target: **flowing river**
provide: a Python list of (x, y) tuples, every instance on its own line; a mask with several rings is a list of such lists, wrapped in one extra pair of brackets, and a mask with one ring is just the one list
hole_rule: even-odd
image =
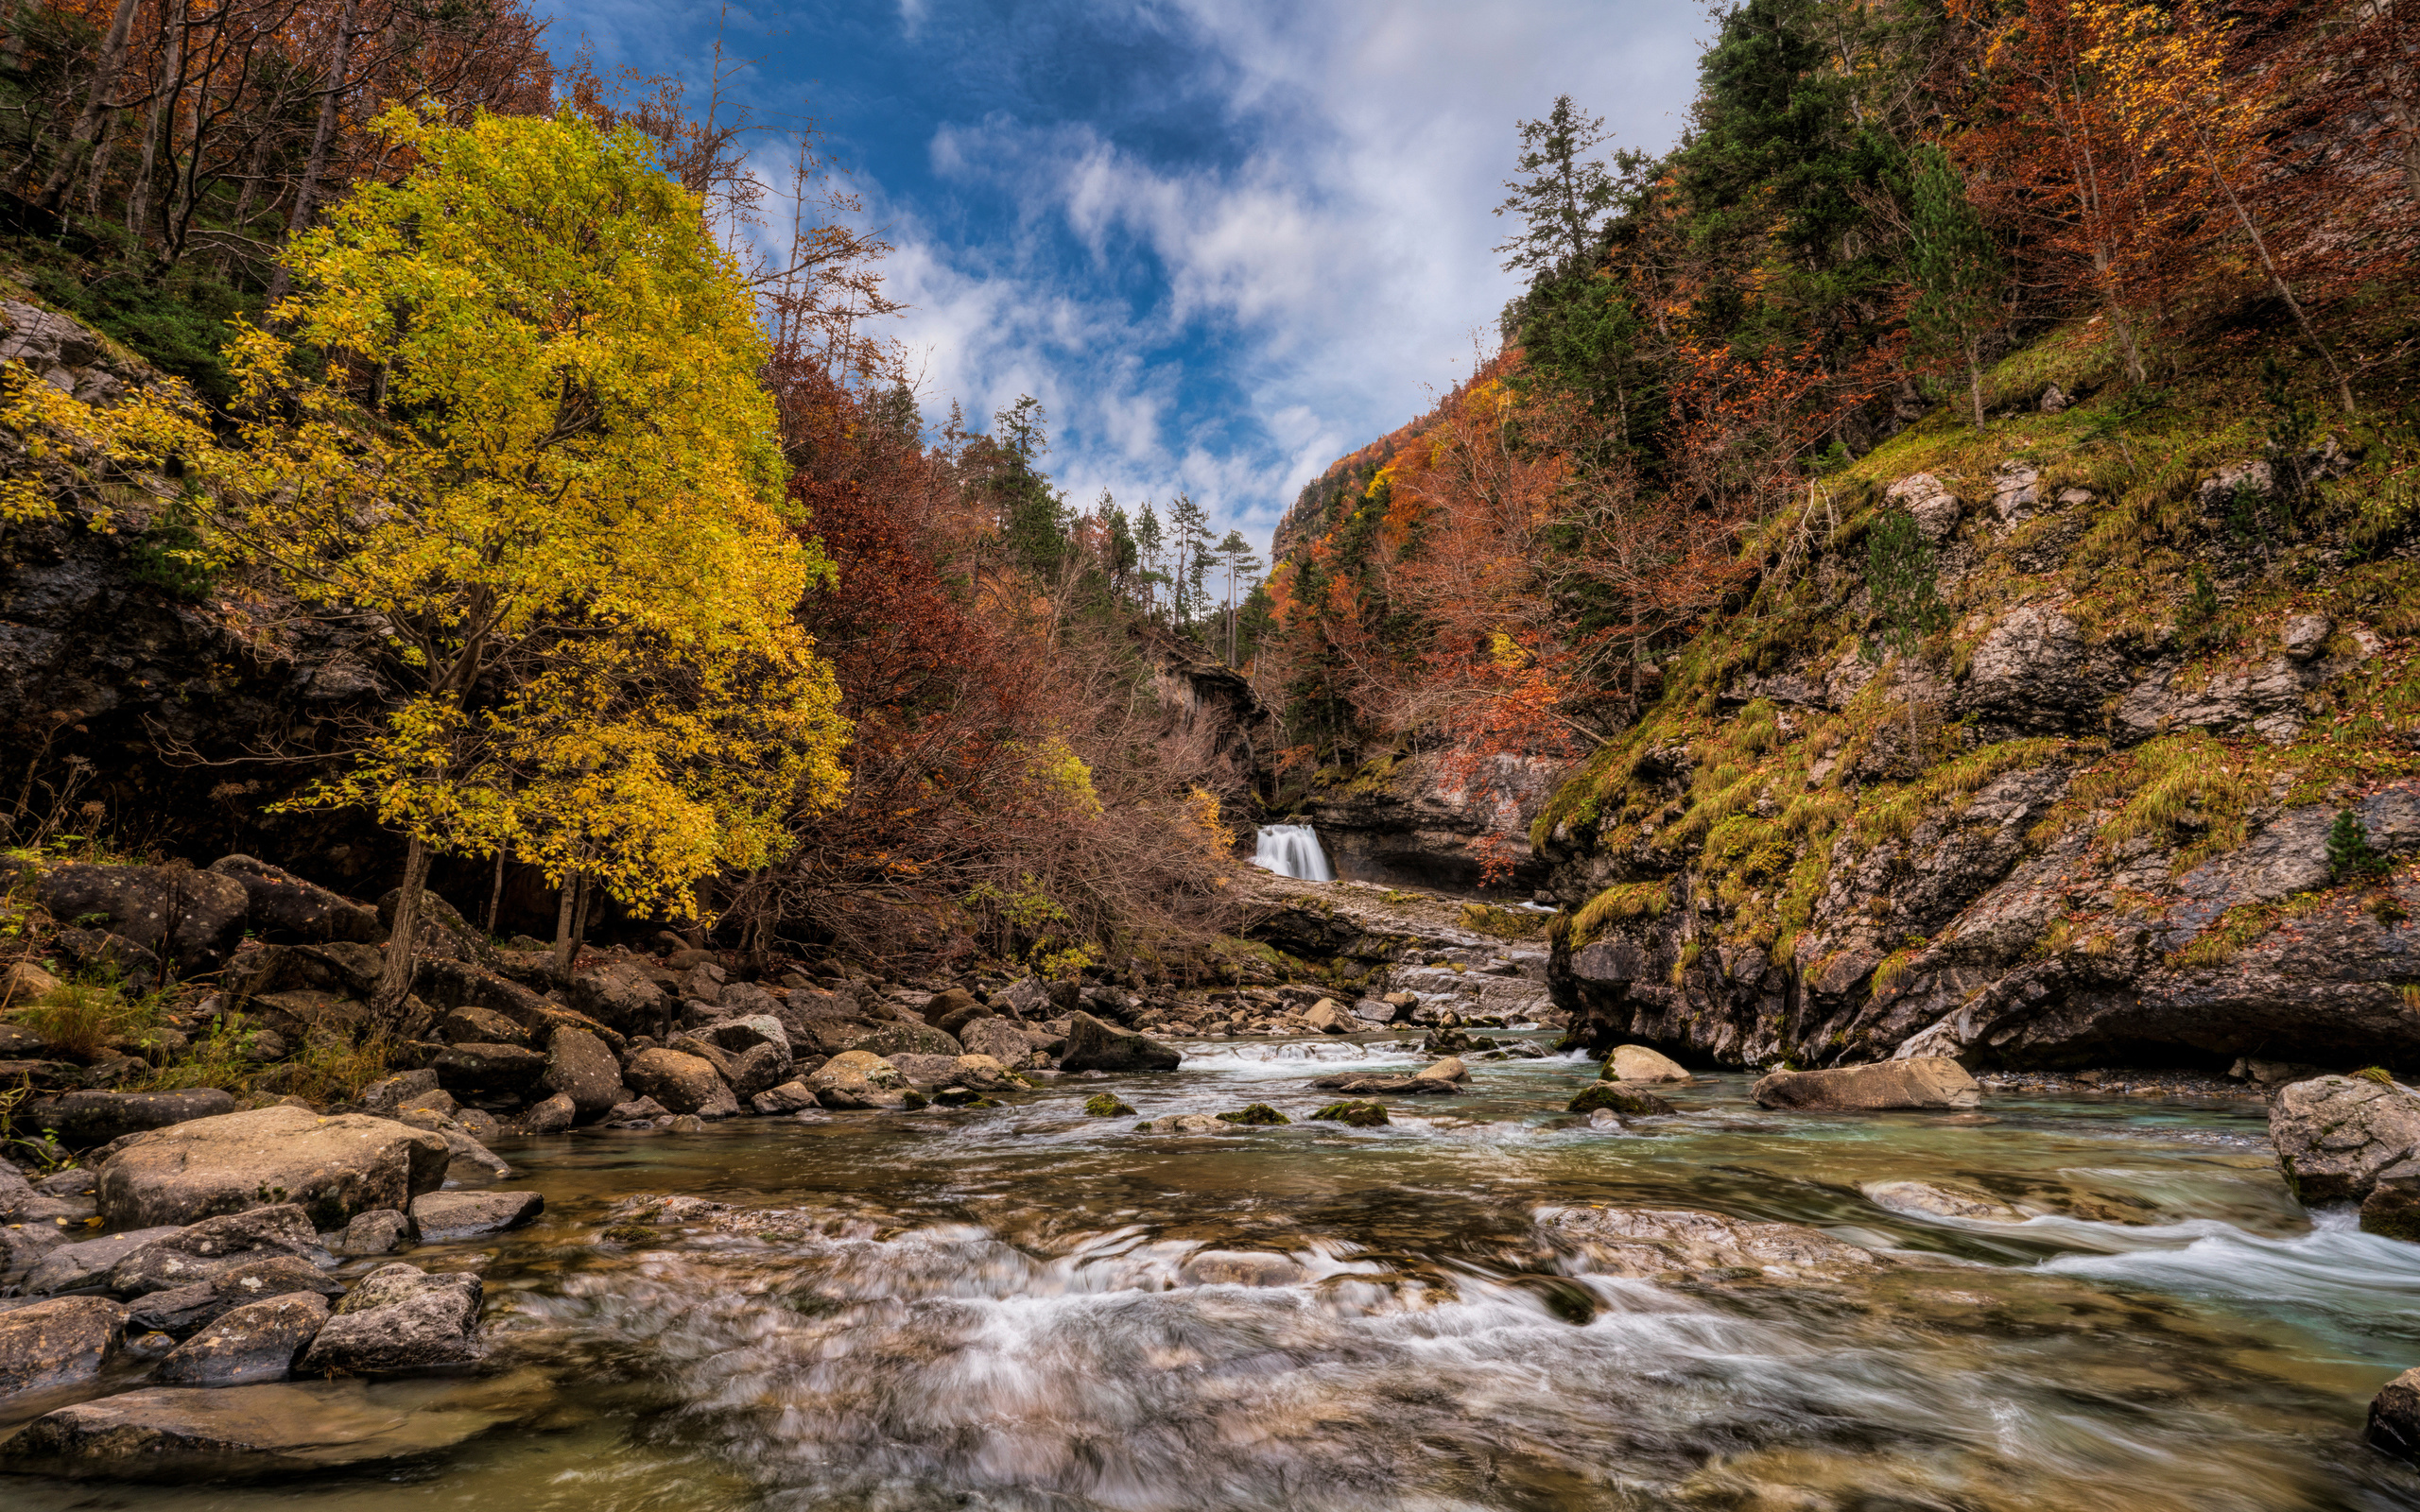
[[(2420, 1247), (2359, 1234), (2346, 1214), (2306, 1218), (2280, 1182), (2257, 1101), (1988, 1098), (1977, 1114), (1831, 1116), (1757, 1111), (1737, 1075), (1676, 1090), (1679, 1114), (1602, 1127), (1560, 1112), (1596, 1068), (1574, 1058), (1476, 1064), (1472, 1096), (1392, 1100), (1393, 1125), (1363, 1130), (1301, 1121), (1325, 1100), (1306, 1080), (1344, 1065), (1411, 1066), (1412, 1049), (1325, 1043), (1197, 1043), (1177, 1074), (1057, 1082), (1018, 1105), (980, 1110), (736, 1122), (688, 1137), (604, 1131), (499, 1147), (547, 1197), (545, 1217), (504, 1241), (413, 1253), (415, 1263), (481, 1268), (504, 1374), (469, 1386), (372, 1386), (391, 1405), (475, 1397), (494, 1426), (422, 1463), (277, 1486), (117, 1487), (0, 1482), (9, 1508), (559, 1509), (1214, 1509), (1710, 1508), (1739, 1512), (2141, 1512), (2415, 1507), (2420, 1478), (2359, 1443), (2366, 1400), (2420, 1352)], [(1627, 1244), (1635, 1207), (1809, 1226), (1830, 1238), (1781, 1255)], [(1269, 1102), (1299, 1122), (1216, 1136), (1153, 1136), (1080, 1111), (1102, 1090), (1154, 1116)], [(1909, 1182), (1968, 1194), (1977, 1212), (1945, 1217)]]

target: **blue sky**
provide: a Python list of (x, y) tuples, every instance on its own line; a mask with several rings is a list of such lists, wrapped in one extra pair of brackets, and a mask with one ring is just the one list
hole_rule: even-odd
[[(1080, 505), (1108, 488), (1128, 506), (1184, 490), (1261, 547), (1299, 487), (1339, 455), (1404, 422), (1469, 370), (1516, 283), (1496, 265), (1505, 224), (1490, 215), (1512, 168), (1516, 118), (1543, 115), (1560, 91), (1607, 118), (1619, 145), (1661, 150), (1675, 138), (1690, 96), (1704, 12), (1695, 4), (1625, 0), (1447, 4), (1432, 0), (801, 0), (730, 9), (720, 23), (729, 51), (755, 60), (735, 83), (763, 123), (816, 117), (875, 227), (893, 244), (888, 287), (913, 308), (894, 325), (932, 421), (956, 399), (979, 419), (1031, 392), (1046, 406), (1056, 480)], [(595, 0), (558, 10), (548, 39), (561, 59), (587, 40), (600, 63), (704, 79), (718, 13), (708, 6)]]

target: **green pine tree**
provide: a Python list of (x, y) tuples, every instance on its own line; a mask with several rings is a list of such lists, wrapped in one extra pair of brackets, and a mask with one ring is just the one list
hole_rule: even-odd
[(1909, 319), (1919, 347), (1961, 355), (1967, 372), (1972, 423), (1979, 431), (1985, 423), (1979, 353), (1979, 336), (1997, 323), (2008, 279), (2005, 266), (1987, 229), (1966, 198), (1962, 179), (1938, 145), (1927, 143), (1915, 149), (1910, 272), (1917, 296)]
[(2325, 840), (2332, 882), (2341, 883), (2377, 878), (2385, 875), (2391, 868), (2391, 858), (2372, 848), (2364, 824), (2348, 809), (2340, 811)]

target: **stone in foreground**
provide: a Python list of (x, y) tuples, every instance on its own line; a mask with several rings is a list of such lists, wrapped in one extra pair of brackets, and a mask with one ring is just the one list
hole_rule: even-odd
[(59, 1409), (36, 1420), (0, 1449), (0, 1468), (76, 1478), (168, 1483), (321, 1473), (333, 1468), (429, 1453), (460, 1443), (502, 1420), (501, 1414), (476, 1410), (416, 1410), (356, 1381), (263, 1384), (216, 1389), (164, 1387), (134, 1392)]
[(1811, 1111), (1858, 1111), (1901, 1109), (1953, 1109), (1972, 1108), (1980, 1100), (1980, 1088), (1956, 1060), (1931, 1057), (1810, 1072), (1776, 1072), (1762, 1077), (1752, 1089), (1753, 1097), (1761, 1107)]
[(107, 1358), (121, 1344), (127, 1313), (122, 1306), (98, 1297), (62, 1297), (0, 1314), (0, 1400), (24, 1393), (73, 1384), (97, 1375)]
[(1060, 1064), (1063, 1071), (1140, 1072), (1175, 1070), (1182, 1062), (1182, 1054), (1142, 1034), (1114, 1027), (1080, 1010), (1070, 1016), (1065, 1049)]
[(2374, 1400), (2368, 1413), (2365, 1439), (2374, 1447), (2406, 1461), (2420, 1465), (2420, 1367), (2403, 1372), (2388, 1383)]
[(399, 1262), (372, 1271), (345, 1297), (313, 1341), (299, 1368), (305, 1374), (337, 1373), (368, 1376), (398, 1374), (477, 1363), (486, 1352), (475, 1332), (483, 1288), (477, 1276), (458, 1272), (432, 1275)]
[(1674, 1061), (1653, 1050), (1639, 1045), (1623, 1045), (1616, 1048), (1606, 1061), (1601, 1076), (1602, 1080), (1631, 1083), (1684, 1083), (1693, 1080), (1692, 1074)]
[(516, 1228), (532, 1221), (544, 1211), (544, 1197), (536, 1192), (439, 1192), (425, 1194), (414, 1200), (410, 1213), (424, 1241), (456, 1240), (489, 1236)]
[(181, 1224), (281, 1203), (300, 1204), (320, 1229), (342, 1228), (360, 1211), (406, 1206), (413, 1196), (441, 1185), (451, 1155), (443, 1139), (387, 1119), (356, 1114), (321, 1117), (305, 1108), (283, 1105), (175, 1125), (150, 1133), (111, 1158), (102, 1168), (97, 1192), (101, 1215), (112, 1228)]
[(1602, 1110), (1634, 1116), (1650, 1116), (1674, 1113), (1676, 1109), (1674, 1105), (1642, 1087), (1635, 1087), (1617, 1082), (1600, 1082), (1584, 1090), (1566, 1106), (1567, 1112), (1582, 1114)]
[(2420, 1095), (2399, 1085), (2359, 1076), (2325, 1075), (2292, 1083), (2279, 1091), (2270, 1112), (2270, 1130), (2287, 1182), (2305, 1205), (2364, 1201), (2386, 1171), (2420, 1146)]
[(222, 1387), (282, 1381), (330, 1315), (326, 1298), (312, 1292), (297, 1292), (245, 1304), (228, 1312), (173, 1350), (158, 1366), (154, 1376), (162, 1385)]

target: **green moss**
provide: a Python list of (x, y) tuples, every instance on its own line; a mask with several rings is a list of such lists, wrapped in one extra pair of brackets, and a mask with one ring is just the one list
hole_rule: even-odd
[(1214, 1115), (1218, 1120), (1232, 1124), (1254, 1126), (1282, 1125), (1292, 1122), (1288, 1116), (1264, 1103), (1254, 1103), (1238, 1109)]
[(1387, 1109), (1375, 1101), (1347, 1101), (1328, 1105), (1310, 1115), (1312, 1120), (1337, 1122), (1355, 1127), (1369, 1127), (1389, 1125), (1391, 1121)]
[(1600, 1082), (1583, 1091), (1567, 1105), (1567, 1112), (1582, 1114), (1604, 1109), (1630, 1116), (1645, 1116), (1675, 1112), (1674, 1107), (1661, 1097), (1649, 1093), (1623, 1090), (1617, 1086)]
[(1110, 1092), (1093, 1094), (1084, 1104), (1084, 1111), (1087, 1116), (1103, 1117), (1132, 1115), (1137, 1110)]

